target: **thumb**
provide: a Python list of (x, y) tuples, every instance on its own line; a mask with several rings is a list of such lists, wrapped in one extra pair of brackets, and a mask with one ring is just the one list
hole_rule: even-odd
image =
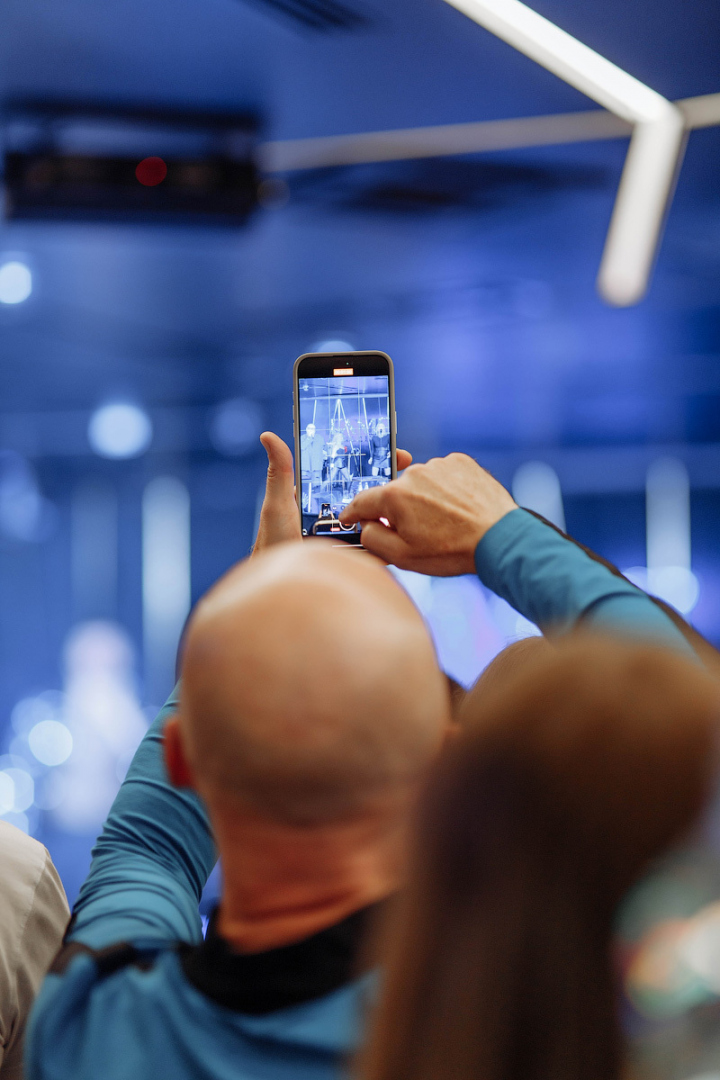
[(268, 466), (266, 486), (266, 500), (294, 500), (294, 473), (292, 452), (285, 442), (272, 432), (265, 432), (260, 435), (260, 440), (267, 454), (268, 460)]
[(271, 432), (265, 432), (259, 437), (268, 457), (268, 466), (265, 495), (261, 510), (254, 552), (258, 553), (272, 546), (289, 541), (300, 540), (302, 536), (299, 513), (294, 494), (293, 465), (293, 457), (289, 448), (278, 436)]

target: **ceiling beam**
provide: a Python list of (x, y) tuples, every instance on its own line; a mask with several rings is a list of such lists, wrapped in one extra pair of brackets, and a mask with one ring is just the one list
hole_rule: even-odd
[(529, 147), (629, 137), (633, 125), (604, 110), (589, 110), (580, 112), (384, 131), (347, 135), (269, 142), (260, 146), (258, 163), (264, 172), (279, 172), (366, 163), (488, 152)]
[[(269, 141), (260, 145), (257, 151), (257, 160), (262, 172), (272, 173), (367, 163), (469, 154), (630, 137), (633, 125), (605, 110), (586, 110), (576, 112), (486, 121), (431, 126), (289, 140)], [(720, 125), (720, 93), (678, 100), (674, 102), (684, 117), (686, 130)]]
[(670, 101), (518, 0), (445, 0), (469, 18), (633, 126), (632, 133), (597, 278), (598, 291), (608, 303), (621, 307), (637, 303), (646, 292), (667, 210), (672, 197), (686, 139), (683, 115)]
[(631, 137), (598, 275), (598, 290), (606, 301), (618, 307), (636, 304), (645, 294), (682, 159), (688, 130), (720, 124), (720, 93), (671, 102), (517, 0), (445, 0), (449, 4), (602, 105), (605, 109), (553, 115), (264, 143), (258, 150), (258, 163), (265, 173), (355, 164), (485, 152), (626, 137)]

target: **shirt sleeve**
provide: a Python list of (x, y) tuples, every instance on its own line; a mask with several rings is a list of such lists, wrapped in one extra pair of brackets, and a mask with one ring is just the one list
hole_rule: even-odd
[(523, 509), (516, 509), (507, 514), (488, 531), (475, 550), (475, 566), (482, 582), (550, 636), (566, 633), (580, 622), (595, 630), (651, 640), (695, 656), (690, 645), (668, 616), (642, 591), (593, 559), (571, 541)]
[(23, 1046), (26, 1026), (31, 1007), (54, 957), (60, 947), (69, 917), (68, 905), (60, 879), (47, 851), (41, 844), (3, 822), (4, 827), (2, 840), (0, 903), (2, 939), (0, 946), (0, 1075), (3, 1080), (22, 1080)]
[(15, 998), (16, 1016), (11, 1039), (7, 1047), (0, 1072), (3, 1080), (23, 1080), (23, 1046), (26, 1023), (33, 1003), (50, 966), (61, 945), (69, 918), (69, 909), (62, 883), (47, 851), (44, 851), (43, 863), (34, 891), (32, 901), (19, 941), (17, 964), (15, 971)]
[(163, 730), (167, 720), (176, 710), (179, 696), (177, 687), (141, 742), (93, 852), (91, 868), (75, 906), (68, 939), (98, 949), (120, 941), (145, 940), (198, 942), (201, 937), (201, 922), (198, 910), (202, 890), (217, 859), (206, 810), (197, 794), (171, 786), (166, 774), (162, 749)]

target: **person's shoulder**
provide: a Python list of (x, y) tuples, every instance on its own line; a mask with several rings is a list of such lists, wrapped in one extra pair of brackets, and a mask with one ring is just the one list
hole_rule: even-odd
[(166, 955), (175, 952), (171, 946), (134, 944), (123, 942), (101, 949), (93, 949), (79, 942), (70, 941), (65, 944), (54, 960), (33, 1008), (27, 1038), (27, 1076), (33, 1080), (50, 1076), (76, 1080), (96, 1075), (94, 1066), (102, 1059), (105, 1076), (117, 1075), (107, 1068), (121, 1048), (124, 1041), (135, 1036), (149, 1014), (154, 1014), (161, 1000), (167, 1004), (172, 978), (145, 981), (136, 977), (160, 969)]
[(52, 1046), (64, 1031), (70, 1038), (75, 1025), (84, 1025), (83, 1018), (91, 1007), (95, 1020), (115, 1008), (120, 998), (127, 998), (122, 1012), (125, 1016), (147, 1008), (146, 996), (157, 992), (157, 984), (136, 979), (138, 975), (157, 972), (164, 967), (164, 959), (175, 954), (175, 947), (164, 943), (148, 945), (122, 942), (100, 949), (94, 949), (80, 942), (71, 940), (65, 942), (52, 963), (34, 1009), (33, 1020), (34, 1036)]
[(6, 821), (0, 820), (0, 856), (2, 860), (18, 858), (34, 860), (38, 864), (44, 863), (48, 853), (42, 844), (15, 826)]
[(154, 968), (166, 955), (175, 953), (177, 949), (176, 943), (140, 942), (118, 942), (103, 948), (94, 948), (76, 940), (68, 940), (58, 953), (49, 971), (50, 975), (61, 977), (82, 975), (82, 983), (88, 986), (104, 982), (109, 978), (122, 971), (137, 971), (146, 972)]
[(3, 869), (0, 887), (0, 894), (6, 893), (13, 883), (26, 885), (30, 888), (34, 888), (40, 876), (50, 861), (49, 853), (42, 844), (8, 822), (0, 821), (0, 863)]

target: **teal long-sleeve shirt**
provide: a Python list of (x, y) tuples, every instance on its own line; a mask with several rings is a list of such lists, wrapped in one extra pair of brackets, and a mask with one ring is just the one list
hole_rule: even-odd
[(475, 554), (476, 571), (482, 582), (550, 636), (566, 633), (579, 623), (598, 631), (645, 639), (694, 655), (691, 646), (669, 617), (642, 591), (587, 555), (585, 551), (525, 510), (516, 509), (505, 516), (489, 530), (477, 546)]
[[(28, 1080), (197, 1080), (335, 1080), (361, 1037), (370, 984), (367, 979), (353, 981), (325, 996), (260, 1016), (234, 1011), (206, 997), (187, 980), (178, 958), (177, 942), (198, 943), (202, 936), (197, 904), (216, 857), (206, 811), (197, 796), (171, 787), (164, 769), (161, 742), (165, 721), (178, 704), (174, 693), (149, 730), (139, 748), (95, 848), (91, 868), (76, 905), (68, 940), (84, 948), (68, 949), (56, 971), (48, 976), (34, 1009), (28, 1033), (26, 1063)], [(693, 651), (668, 617), (642, 592), (611, 573), (562, 536), (523, 510), (513, 511), (492, 527), (477, 547), (475, 562), (481, 581), (548, 633), (563, 634), (581, 620), (596, 629), (650, 639), (687, 652)], [(130, 963), (121, 952), (99, 953), (121, 941), (135, 946)]]

